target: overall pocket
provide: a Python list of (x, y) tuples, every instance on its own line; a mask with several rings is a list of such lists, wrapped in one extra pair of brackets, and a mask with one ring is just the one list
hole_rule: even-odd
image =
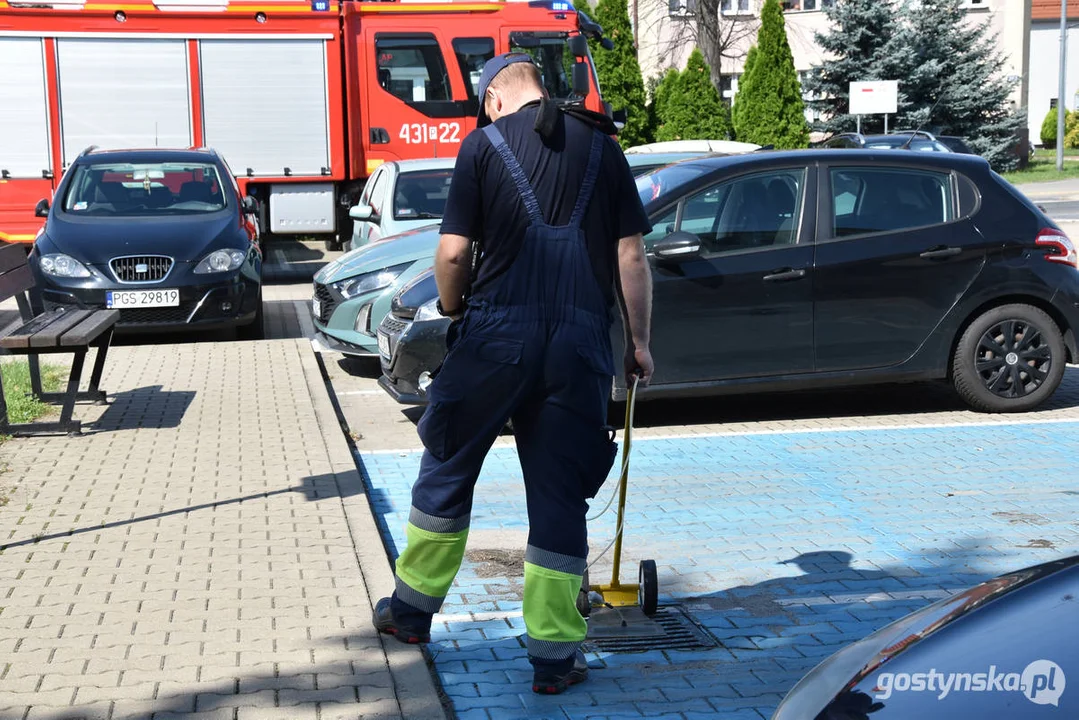
[(431, 401), (417, 424), (417, 431), (420, 439), (425, 448), (436, 458), (441, 461), (445, 461), (455, 451), (457, 444), (455, 414), (460, 401), (456, 400)]
[(593, 451), (590, 456), (590, 461), (586, 466), (585, 480), (582, 489), (583, 494), (586, 499), (593, 499), (605, 483), (617, 456), (618, 446), (614, 439), (616, 430), (609, 426), (600, 427), (600, 435), (595, 442)]

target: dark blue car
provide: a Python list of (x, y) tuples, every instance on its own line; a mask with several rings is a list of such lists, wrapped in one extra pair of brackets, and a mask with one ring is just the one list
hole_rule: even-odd
[(41, 293), (36, 301), (48, 310), (59, 306), (120, 309), (117, 333), (237, 328), (243, 336), (262, 336), (262, 253), (251, 216), (253, 200), (243, 197), (226, 163), (216, 152), (206, 149), (178, 150), (155, 149), (100, 151), (87, 149), (72, 163), (57, 189), (52, 206), (42, 199), (36, 213), (47, 219), (28, 257)]

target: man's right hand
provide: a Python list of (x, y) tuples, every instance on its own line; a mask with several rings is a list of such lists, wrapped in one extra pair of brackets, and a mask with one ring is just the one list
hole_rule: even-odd
[(632, 379), (635, 374), (639, 379), (639, 386), (646, 387), (649, 383), (654, 372), (654, 364), (649, 347), (638, 348), (627, 342), (627, 347), (624, 359), (624, 365), (627, 388), (632, 385)]

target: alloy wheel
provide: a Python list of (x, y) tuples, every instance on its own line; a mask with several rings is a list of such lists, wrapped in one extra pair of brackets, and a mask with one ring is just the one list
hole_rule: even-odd
[(986, 388), (995, 395), (1004, 398), (1018, 398), (1026, 396), (1038, 389), (1048, 377), (1052, 364), (1052, 352), (1048, 340), (1040, 328), (1028, 321), (1011, 319), (999, 322), (990, 327), (981, 337), (976, 350), (975, 367)]

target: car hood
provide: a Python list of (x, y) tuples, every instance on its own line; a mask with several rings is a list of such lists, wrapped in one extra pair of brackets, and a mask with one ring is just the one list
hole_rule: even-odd
[(387, 237), (344, 254), (327, 265), (315, 275), (315, 281), (323, 284), (335, 282), (361, 274), (433, 256), (439, 243), (439, 224), (429, 224), (424, 227)]
[[(196, 262), (213, 250), (232, 246), (242, 250), (248, 241), (230, 212), (218, 212), (206, 217), (190, 216), (175, 216), (164, 218), (72, 218), (68, 216), (54, 215), (48, 219), (46, 234), (57, 250), (89, 264), (105, 264), (113, 257), (140, 254), (160, 254), (169, 256), (178, 262)], [(245, 238), (241, 245), (236, 240), (241, 237)]]

